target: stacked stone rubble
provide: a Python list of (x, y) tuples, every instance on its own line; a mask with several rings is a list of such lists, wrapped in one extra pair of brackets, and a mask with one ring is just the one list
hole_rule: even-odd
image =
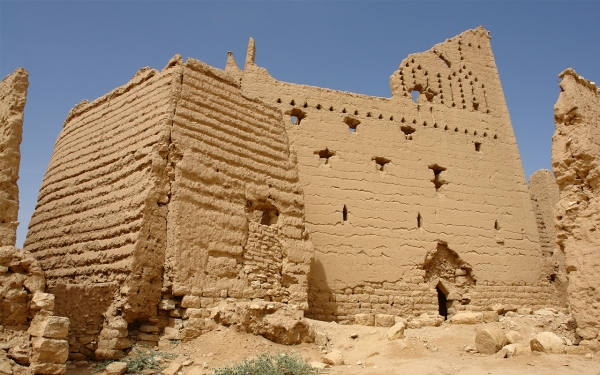
[(37, 312), (31, 322), (28, 332), (31, 336), (31, 347), (30, 370), (31, 374), (63, 374), (66, 370), (66, 362), (68, 358), (69, 350), (69, 345), (67, 340), (70, 325), (69, 318), (65, 317), (61, 317), (53, 315), (54, 303), (54, 295), (47, 293), (35, 293), (30, 309)]
[(600, 196), (598, 192), (600, 188), (600, 91), (594, 83), (584, 79), (570, 68), (559, 74), (561, 91), (554, 109), (555, 129), (552, 148), (552, 165), (560, 193), (560, 199), (556, 207), (556, 227), (558, 244), (565, 255), (566, 271), (569, 279), (568, 296), (571, 312), (577, 323), (577, 334), (582, 338), (581, 345), (592, 347), (594, 351), (600, 350), (600, 296), (598, 292), (600, 285), (598, 275), (600, 271), (600, 234), (598, 229), (600, 222)]

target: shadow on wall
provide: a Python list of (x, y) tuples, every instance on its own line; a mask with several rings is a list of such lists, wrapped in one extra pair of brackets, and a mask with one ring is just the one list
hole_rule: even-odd
[(319, 260), (313, 257), (310, 267), (310, 273), (308, 287), (308, 309), (305, 314), (307, 318), (324, 321), (335, 321), (338, 314), (338, 310), (334, 295), (327, 283), (326, 275), (323, 266)]

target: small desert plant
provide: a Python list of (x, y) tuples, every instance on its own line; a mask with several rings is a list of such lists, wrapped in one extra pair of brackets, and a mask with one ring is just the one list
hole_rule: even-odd
[[(162, 368), (161, 363), (156, 359), (160, 357), (165, 358), (173, 358), (174, 355), (158, 351), (146, 345), (137, 346), (137, 345), (132, 348), (131, 354), (122, 358), (117, 361), (126, 363), (127, 367), (127, 373), (133, 374), (136, 373), (140, 373), (145, 369), (153, 369), (158, 370)], [(94, 369), (93, 373), (96, 373), (105, 370), (110, 363), (115, 362), (113, 359), (105, 361)]]
[(321, 370), (313, 367), (297, 354), (283, 353), (275, 354), (266, 353), (260, 355), (256, 358), (251, 360), (245, 359), (240, 363), (232, 366), (214, 370), (214, 375), (314, 375), (319, 374)]

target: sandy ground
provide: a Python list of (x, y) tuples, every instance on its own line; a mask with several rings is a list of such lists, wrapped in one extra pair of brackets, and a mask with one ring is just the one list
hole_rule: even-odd
[[(221, 327), (190, 342), (164, 342), (159, 349), (164, 352), (175, 354), (175, 358), (167, 362), (185, 363), (179, 371), (184, 375), (213, 374), (212, 369), (227, 366), (262, 353), (271, 352), (294, 352), (310, 361), (320, 361), (325, 352), (337, 350), (343, 354), (345, 364), (327, 369), (327, 374), (462, 374), (600, 374), (599, 358), (590, 359), (580, 355), (563, 355), (531, 354), (509, 358), (501, 358), (497, 355), (484, 355), (477, 353), (470, 353), (465, 350), (467, 346), (473, 347), (476, 330), (486, 325), (453, 325), (445, 323), (441, 326), (406, 330), (404, 339), (388, 341), (386, 327), (347, 326), (317, 321), (311, 321), (317, 330), (326, 333), (329, 341), (326, 347), (306, 343), (292, 346), (279, 345), (259, 336), (237, 331), (233, 328)], [(516, 323), (525, 344), (541, 329), (535, 327), (528, 317), (512, 318), (512, 324)], [(70, 364), (66, 375), (91, 375), (91, 369)], [(500, 323), (495, 324), (506, 328), (506, 324)]]

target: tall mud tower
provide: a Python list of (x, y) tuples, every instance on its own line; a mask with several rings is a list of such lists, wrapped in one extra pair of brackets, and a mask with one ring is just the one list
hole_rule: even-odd
[(426, 52), (409, 55), (390, 78), (392, 98), (374, 97), (278, 81), (254, 63), (255, 47), (251, 39), (243, 73), (229, 60), (226, 70), (239, 75), (244, 90), (279, 108), (287, 117), (287, 131), (298, 156), (298, 170), (305, 194), (307, 224), (315, 250), (309, 286), (309, 316), (317, 319), (352, 322), (356, 313), (420, 314), (426, 312), (449, 314), (472, 307), (483, 308), (498, 303), (538, 307), (558, 304), (551, 282), (543, 273), (543, 262), (535, 216), (490, 44), (490, 38), (486, 29), (478, 28), (463, 33), (435, 46)]
[(17, 181), (19, 177), (20, 153), (20, 146), (22, 138), (22, 129), (28, 84), (28, 73), (25, 69), (19, 68), (0, 82), (0, 246), (14, 246), (16, 242), (16, 231), (18, 224), (18, 216), (19, 202)]
[(600, 280), (598, 276), (600, 272), (600, 197), (598, 192), (600, 188), (600, 88), (580, 76), (572, 69), (568, 69), (559, 74), (561, 91), (554, 109), (554, 114), (556, 130), (553, 137), (552, 156), (553, 169), (560, 191), (560, 199), (556, 207), (557, 242), (565, 255), (566, 270), (569, 278), (568, 297), (572, 314), (577, 323), (577, 333), (585, 340), (580, 344), (591, 346), (595, 351), (600, 350), (599, 334), (600, 330)]
[(238, 81), (226, 73), (193, 59), (183, 60), (176, 55), (161, 72), (147, 68), (141, 69), (130, 82), (91, 102), (83, 101), (69, 113), (58, 139), (40, 191), (37, 207), (30, 223), (25, 247), (38, 259), (46, 274), (48, 289), (56, 295), (58, 311), (71, 318), (71, 351), (103, 358), (115, 358), (131, 344), (127, 337), (147, 342), (158, 341), (158, 334), (137, 331), (133, 322), (150, 324), (161, 332), (167, 327), (178, 329), (186, 308), (196, 308), (195, 324), (188, 324), (181, 334), (190, 339), (205, 332), (204, 321), (210, 314), (209, 308), (228, 298), (249, 301), (254, 298), (294, 305), (299, 311), (307, 308), (307, 284), (312, 248), (305, 231), (303, 197), (294, 160), (279, 110), (241, 93)]

